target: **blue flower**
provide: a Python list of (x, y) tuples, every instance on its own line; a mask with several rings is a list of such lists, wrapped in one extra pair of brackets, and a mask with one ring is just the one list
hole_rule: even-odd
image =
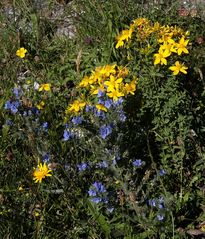
[(107, 208), (108, 212), (112, 213), (114, 211), (114, 207), (109, 207)]
[(98, 98), (98, 103), (104, 105), (105, 101), (104, 100), (100, 98), (99, 100)]
[(73, 135), (69, 130), (65, 129), (64, 132), (63, 137), (63, 141), (65, 141), (69, 140), (73, 138)]
[(88, 112), (90, 112), (92, 110), (92, 106), (86, 105), (85, 111)]
[(31, 116), (32, 114), (32, 110), (28, 110), (28, 116)]
[(116, 162), (120, 160), (120, 156), (117, 154), (114, 158), (112, 164), (115, 165), (118, 163)]
[(18, 101), (10, 102), (12, 101), (6, 101), (4, 108), (6, 109), (10, 109), (13, 114), (14, 112), (14, 114), (18, 112), (18, 107), (20, 106), (20, 102)]
[(88, 163), (80, 163), (82, 164), (78, 164), (77, 167), (79, 171), (85, 171), (88, 167)]
[(114, 105), (117, 106), (121, 106), (124, 101), (125, 100), (121, 97), (116, 101), (114, 101)]
[(104, 186), (101, 182), (94, 182), (92, 186), (88, 191), (89, 196), (91, 197), (90, 200), (95, 203), (103, 202), (104, 203), (108, 203), (108, 198), (105, 196), (106, 190)]
[(148, 202), (149, 205), (153, 207), (156, 207), (156, 200), (154, 199), (150, 199)]
[(32, 111), (34, 115), (39, 115), (40, 113), (40, 112), (36, 107), (32, 107), (31, 110)]
[(8, 99), (8, 101), (6, 101), (4, 108), (5, 109), (10, 109), (11, 107), (11, 103)]
[(16, 99), (19, 99), (21, 92), (21, 91), (20, 87), (14, 87), (13, 92), (15, 96)]
[(97, 192), (93, 189), (89, 189), (88, 193), (90, 197), (96, 196), (97, 194)]
[(166, 173), (167, 172), (163, 169), (160, 169), (159, 174), (160, 176), (164, 176)]
[(117, 153), (115, 156), (115, 160), (118, 161), (121, 159), (119, 155)]
[(165, 207), (164, 204), (164, 198), (161, 196), (158, 201), (158, 207), (161, 209)]
[(25, 117), (29, 115), (28, 114), (25, 110), (22, 115)]
[(127, 117), (126, 116), (124, 112), (125, 111), (120, 111), (119, 114), (119, 118), (121, 122), (125, 122)]
[(65, 164), (64, 167), (66, 171), (70, 170), (70, 168), (71, 168), (69, 164)]
[(9, 125), (10, 126), (14, 125), (13, 124), (12, 120), (8, 119), (9, 120), (6, 120), (5, 124)]
[(97, 166), (100, 168), (107, 168), (108, 166), (108, 165), (107, 161), (103, 160), (103, 161), (98, 163)]
[(108, 197), (103, 197), (102, 200), (102, 202), (107, 204), (108, 202)]
[(112, 127), (109, 125), (103, 125), (102, 127), (101, 125), (99, 132), (100, 130), (100, 136), (104, 139), (109, 135), (112, 133)]
[(67, 124), (64, 125), (66, 129), (70, 127), (69, 124), (65, 123)]
[(113, 105), (113, 101), (111, 99), (107, 99), (104, 103), (105, 107), (108, 109)]
[(137, 167), (141, 167), (143, 164), (142, 160), (140, 159), (135, 159), (137, 160), (133, 161), (133, 166)]
[(104, 96), (105, 94), (106, 93), (101, 90), (98, 90), (98, 94), (97, 97), (99, 98)]
[(105, 119), (105, 113), (101, 110), (96, 109), (98, 108), (94, 108), (94, 115), (102, 119)]
[(18, 107), (20, 106), (20, 102), (18, 101), (16, 101), (12, 102), (8, 100), (9, 101), (6, 101), (4, 108), (6, 109), (10, 109), (13, 114), (14, 112), (14, 114), (18, 112)]
[(17, 108), (21, 105), (19, 101), (15, 101), (12, 103), (13, 105), (14, 106)]
[(92, 202), (97, 203), (101, 202), (103, 200), (99, 197), (94, 197), (90, 199)]
[(93, 185), (96, 189), (97, 192), (101, 193), (105, 193), (106, 191), (105, 187), (104, 186), (101, 182), (94, 182)]
[(83, 117), (79, 116), (75, 116), (77, 117), (73, 117), (71, 121), (72, 121), (73, 124), (78, 125), (82, 123), (83, 119)]
[(18, 108), (14, 105), (12, 103), (11, 108), (11, 112), (15, 114), (18, 112)]
[(164, 220), (164, 216), (159, 214), (157, 216), (157, 220), (160, 221)]
[(46, 163), (50, 161), (50, 154), (46, 153), (42, 156), (42, 161)]
[(48, 122), (44, 122), (41, 127), (46, 131), (48, 130)]

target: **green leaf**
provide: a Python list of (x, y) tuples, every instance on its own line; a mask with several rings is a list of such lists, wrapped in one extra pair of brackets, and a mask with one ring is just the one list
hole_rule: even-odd
[(94, 207), (93, 203), (92, 203), (88, 200), (86, 201), (90, 212), (93, 217), (98, 223), (101, 228), (105, 234), (107, 238), (110, 234), (111, 230), (110, 226), (103, 215), (100, 213), (96, 207)]

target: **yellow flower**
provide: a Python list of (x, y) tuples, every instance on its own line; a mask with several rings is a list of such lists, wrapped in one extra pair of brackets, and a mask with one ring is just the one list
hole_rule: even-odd
[(19, 186), (18, 190), (20, 191), (20, 192), (24, 190), (22, 186)]
[(164, 50), (168, 53), (171, 54), (173, 52), (177, 53), (175, 52), (177, 52), (175, 46), (176, 45), (175, 42), (173, 43), (164, 42), (164, 44), (160, 46), (160, 49)]
[(133, 80), (128, 84), (127, 82), (124, 87), (125, 94), (130, 94), (134, 95), (136, 93), (134, 93), (136, 90), (136, 82), (137, 81)]
[(160, 27), (160, 26), (159, 22), (158, 22), (154, 23), (154, 25), (152, 31), (155, 32), (159, 31)]
[(16, 51), (16, 55), (21, 58), (24, 58), (26, 53), (27, 53), (27, 50), (26, 49), (22, 47), (23, 48), (21, 48)]
[(115, 74), (116, 73), (115, 66), (116, 68), (116, 64), (112, 65), (107, 65), (103, 66), (101, 70), (100, 69), (100, 74), (105, 75), (103, 76), (109, 77), (110, 74)]
[(41, 85), (38, 90), (39, 91), (44, 91), (42, 90), (46, 91), (50, 91), (51, 89), (51, 84), (45, 83), (47, 84), (41, 84)]
[(189, 53), (189, 52), (186, 47), (189, 41), (190, 40), (185, 40), (184, 37), (182, 37), (179, 42), (180, 43), (176, 44), (178, 56), (179, 55), (183, 54), (181, 53), (183, 52), (187, 54)]
[(122, 83), (123, 78), (119, 78), (117, 79), (112, 75), (111, 74), (110, 79), (109, 81), (105, 81), (105, 83), (103, 84), (107, 85), (107, 89), (108, 93), (109, 91), (113, 91), (114, 89), (118, 89), (120, 85), (120, 83)]
[(86, 103), (80, 100), (76, 100), (69, 106), (68, 107), (66, 111), (66, 114), (71, 113), (77, 113), (82, 109), (85, 107)]
[(171, 33), (165, 33), (167, 34), (163, 34), (159, 40), (158, 38), (158, 42), (161, 43), (167, 43), (174, 44), (175, 43), (173, 39), (172, 38), (173, 34)]
[(36, 211), (34, 213), (35, 217), (39, 217), (40, 215), (40, 213)]
[(150, 22), (149, 21), (147, 18), (138, 18), (134, 20), (132, 25), (133, 27), (137, 26), (137, 27), (146, 25)]
[(123, 93), (118, 91), (119, 90), (114, 90), (111, 92), (107, 93), (107, 97), (108, 95), (111, 99), (112, 97), (114, 101), (117, 101), (118, 99), (119, 98), (125, 95)]
[(91, 84), (91, 88), (90, 93), (92, 95), (97, 95), (99, 91), (105, 92), (103, 91), (105, 91), (105, 87), (102, 85), (99, 86), (101, 87), (96, 86), (92, 86)]
[(44, 108), (45, 104), (44, 100), (43, 102), (42, 100), (40, 103), (35, 106), (40, 110)]
[(37, 167), (38, 168), (34, 169), (33, 178), (34, 181), (35, 179), (35, 183), (39, 183), (37, 182), (41, 183), (42, 182), (42, 178), (43, 179), (46, 177), (53, 176), (50, 173), (51, 171), (46, 164), (45, 162), (42, 166), (42, 163), (38, 163)]
[(92, 80), (90, 83), (90, 78), (87, 76), (85, 76), (81, 81), (79, 84), (79, 87), (87, 87), (91, 82), (92, 84)]
[(97, 107), (98, 111), (102, 111), (100, 110), (107, 112), (107, 109), (104, 105), (100, 104), (96, 104), (96, 109)]
[(118, 41), (116, 45), (116, 49), (118, 49), (118, 48), (123, 46), (124, 44), (123, 40), (120, 38), (117, 39)]
[(164, 65), (162, 64), (167, 65), (167, 62), (166, 57), (170, 56), (170, 53), (160, 48), (158, 53), (156, 54), (154, 54), (155, 59), (154, 64), (155, 65), (159, 64)]
[(122, 33), (118, 36), (116, 38), (117, 42), (116, 47), (116, 49), (124, 45), (124, 42), (122, 41), (128, 41), (131, 37), (133, 32), (133, 28), (129, 28), (131, 29), (123, 30)]
[(92, 71), (92, 73), (89, 79), (89, 84), (93, 84), (94, 83), (103, 76), (102, 75), (100, 72), (102, 68), (103, 67), (96, 67), (95, 71)]
[(173, 71), (173, 75), (178, 75), (180, 71), (181, 72), (185, 74), (187, 74), (187, 71), (185, 71), (189, 68), (185, 66), (184, 65), (179, 63), (179, 61), (176, 61), (174, 66), (169, 67), (170, 70)]

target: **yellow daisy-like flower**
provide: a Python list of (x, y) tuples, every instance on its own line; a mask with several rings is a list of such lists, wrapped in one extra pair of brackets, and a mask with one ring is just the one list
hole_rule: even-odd
[(107, 87), (107, 91), (109, 92), (115, 90), (113, 89), (118, 89), (123, 80), (123, 79), (122, 77), (117, 79), (112, 75), (111, 74), (109, 81), (105, 81), (105, 83), (104, 83)]
[(117, 49), (122, 46), (124, 45), (124, 41), (128, 41), (132, 36), (133, 30), (133, 28), (129, 28), (131, 29), (123, 30), (120, 35), (116, 37), (117, 42), (116, 46), (116, 50)]
[(107, 96), (108, 96), (114, 100), (115, 101), (117, 101), (120, 97), (124, 96), (124, 93), (118, 91), (118, 90), (114, 90), (112, 91), (108, 93), (107, 92)]
[(33, 180), (35, 180), (35, 183), (39, 183), (37, 182), (41, 183), (42, 182), (42, 178), (43, 179), (46, 177), (53, 176), (49, 173), (53, 170), (50, 170), (46, 164), (47, 163), (41, 164), (43, 163), (38, 163), (37, 168), (34, 169), (33, 176)]
[(99, 92), (100, 91), (104, 92), (105, 90), (105, 89), (104, 85), (100, 84), (98, 85), (93, 85), (95, 86), (91, 85), (90, 89), (91, 87), (90, 91), (90, 95), (97, 95)]
[(154, 54), (155, 59), (154, 64), (155, 65), (159, 64), (164, 65), (162, 64), (167, 65), (167, 61), (166, 58), (171, 55), (170, 54), (168, 51), (164, 50), (161, 48), (160, 48), (158, 53)]
[(175, 41), (174, 43), (170, 43), (164, 42), (164, 44), (160, 46), (160, 49), (167, 51), (167, 53), (170, 53), (171, 55), (172, 52), (177, 53), (175, 45)]
[(77, 113), (82, 109), (85, 107), (86, 103), (82, 101), (78, 100), (76, 100), (69, 106), (68, 107), (66, 111), (66, 114), (71, 113)]
[(42, 110), (44, 108), (45, 104), (44, 100), (43, 102), (42, 100), (40, 103), (35, 106), (40, 110)]
[(105, 75), (103, 76), (109, 77), (111, 73), (112, 74), (115, 74), (116, 73), (115, 66), (116, 68), (116, 64), (112, 65), (107, 65), (103, 66), (101, 70), (100, 69), (100, 74)]
[(89, 78), (89, 84), (92, 84), (96, 82), (97, 80), (102, 78), (102, 74), (100, 72), (102, 68), (103, 67), (96, 67), (95, 71), (92, 71), (92, 73), (90, 77)]
[(183, 51), (186, 55), (187, 54), (189, 53), (189, 52), (186, 47), (188, 44), (189, 40), (185, 40), (183, 36), (179, 41), (178, 45), (177, 43), (176, 46), (178, 55), (181, 55)]
[(80, 81), (82, 82), (80, 82), (78, 87), (83, 87), (81, 88), (89, 86), (90, 82), (90, 78), (87, 76), (86, 76)]
[(174, 40), (172, 38), (173, 34), (171, 33), (164, 33), (166, 34), (162, 34), (160, 39), (158, 39), (158, 42), (161, 43), (168, 43), (173, 44), (174, 42)]
[(181, 72), (185, 74), (187, 74), (187, 71), (185, 71), (189, 68), (185, 66), (184, 65), (179, 63), (179, 61), (176, 61), (174, 66), (169, 67), (170, 70), (173, 71), (173, 75), (178, 75), (180, 71)]
[(104, 105), (100, 104), (96, 104), (96, 107), (98, 111), (102, 111), (100, 110), (107, 112), (107, 109)]
[(39, 87), (38, 91), (50, 91), (51, 89), (51, 84), (45, 83), (47, 84), (43, 84)]
[(127, 83), (125, 84), (124, 89), (126, 95), (130, 94), (134, 95), (136, 90), (136, 80), (132, 80), (129, 84)]
[(21, 48), (16, 51), (16, 55), (21, 58), (24, 58), (26, 53), (27, 53), (27, 50), (26, 49), (22, 47), (23, 48)]
[(138, 26), (136, 27), (143, 26), (149, 23), (149, 20), (146, 18), (138, 18), (134, 20), (132, 25), (131, 26), (133, 27)]

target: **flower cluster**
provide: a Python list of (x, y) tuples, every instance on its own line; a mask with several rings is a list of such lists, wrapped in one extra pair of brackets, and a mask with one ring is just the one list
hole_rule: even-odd
[(187, 67), (176, 58), (184, 54), (188, 54), (189, 52), (187, 48), (189, 41), (187, 38), (190, 32), (185, 32), (180, 28), (176, 26), (169, 26), (161, 25), (157, 22), (153, 24), (146, 18), (138, 18), (132, 22), (127, 30), (123, 30), (116, 38), (117, 41), (116, 48), (119, 48), (125, 46), (129, 48), (132, 41), (139, 42), (141, 46), (143, 42), (148, 42), (146, 49), (141, 49), (141, 53), (144, 52), (154, 52), (149, 50), (152, 49), (157, 51), (154, 55), (154, 65), (168, 65), (167, 58), (172, 55), (173, 57), (170, 62), (171, 62), (171, 66), (169, 68), (173, 73), (173, 75), (178, 75), (180, 72), (187, 75)]
[(107, 203), (108, 201), (106, 194), (106, 189), (104, 185), (100, 182), (94, 182), (90, 189), (89, 189), (88, 193), (91, 201), (95, 203), (99, 203), (102, 202)]
[[(35, 84), (34, 86), (35, 90), (39, 91), (40, 92), (50, 92), (51, 90), (51, 84), (47, 83), (46, 83), (39, 85), (39, 84), (35, 82), (34, 84)], [(37, 109), (39, 110), (43, 110), (45, 106), (45, 103), (42, 99), (40, 102), (36, 104)]]
[(13, 101), (8, 100), (8, 102), (7, 100), (4, 107), (6, 110), (10, 110), (13, 114), (16, 114), (18, 111), (18, 109), (21, 104), (19, 101)]
[[(66, 111), (66, 114), (79, 114), (84, 109), (88, 110), (88, 107), (95, 107), (98, 112), (102, 111), (107, 112), (112, 103), (118, 101), (120, 98), (125, 97), (130, 94), (134, 95), (136, 90), (136, 79), (129, 80), (129, 70), (125, 67), (115, 65), (106, 65), (101, 67), (97, 67), (91, 74), (90, 76), (85, 76), (79, 84), (77, 88), (83, 91), (80, 98), (76, 99), (74, 102), (69, 105)], [(96, 98), (101, 98), (104, 97), (104, 102), (96, 102)]]
[(165, 206), (164, 198), (165, 197), (161, 196), (157, 199), (154, 199), (156, 198), (148, 200), (148, 205), (157, 212), (156, 219), (159, 221), (163, 221), (165, 219), (166, 211), (167, 210)]

